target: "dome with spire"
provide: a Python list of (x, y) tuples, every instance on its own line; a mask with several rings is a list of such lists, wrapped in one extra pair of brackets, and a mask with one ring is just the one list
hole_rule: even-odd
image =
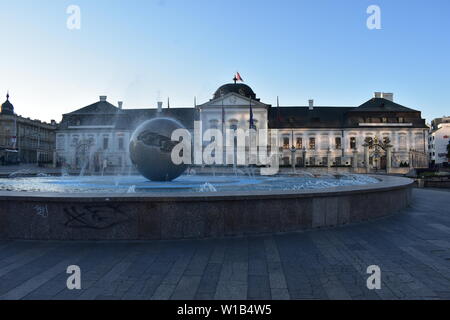
[(214, 99), (216, 99), (226, 95), (230, 93), (236, 93), (243, 96), (256, 100), (256, 95), (252, 89), (247, 85), (240, 83), (230, 83), (222, 86), (216, 91), (214, 95)]
[(14, 107), (9, 100), (9, 94), (8, 92), (6, 97), (7, 99), (1, 106), (1, 111), (0, 113), (4, 115), (14, 115)]

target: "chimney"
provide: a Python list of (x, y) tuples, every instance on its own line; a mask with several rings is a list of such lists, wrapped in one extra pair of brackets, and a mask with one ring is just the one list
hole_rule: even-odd
[(105, 102), (107, 100), (107, 96), (101, 96), (99, 97), (101, 102)]
[(123, 109), (123, 102), (122, 101), (118, 101), (118, 107), (119, 109)]
[(375, 92), (374, 94), (374, 98), (382, 98), (382, 93), (380, 92)]
[(311, 99), (307, 102), (309, 102), (309, 110), (313, 110), (314, 108), (314, 101), (315, 100)]
[(163, 102), (159, 101), (158, 103), (157, 101), (157, 112), (160, 113), (162, 112)]
[(394, 100), (394, 94), (392, 93), (384, 93), (381, 95), (383, 96), (381, 97), (385, 99), (393, 102)]

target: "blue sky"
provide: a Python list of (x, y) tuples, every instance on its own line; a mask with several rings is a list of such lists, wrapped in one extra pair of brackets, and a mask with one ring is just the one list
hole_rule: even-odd
[[(69, 0), (0, 0), (0, 87), (1, 101), (9, 88), (17, 113), (42, 120), (61, 119), (61, 115), (97, 101), (99, 95), (107, 95), (110, 102), (124, 101), (124, 108), (155, 107), (158, 95), (165, 101), (170, 96), (172, 106), (192, 106), (195, 95), (199, 103), (209, 100), (220, 85), (230, 81), (237, 70), (264, 103), (275, 104), (278, 95), (282, 105), (306, 105), (308, 99), (313, 98), (317, 105), (356, 106), (371, 98), (374, 91), (394, 92), (396, 102), (422, 111), (427, 120), (450, 114), (450, 0), (278, 0)], [(369, 30), (366, 26), (368, 6), (374, 4), (381, 8), (382, 30)], [(68, 5), (78, 5), (81, 10), (81, 30), (69, 30), (66, 26)]]

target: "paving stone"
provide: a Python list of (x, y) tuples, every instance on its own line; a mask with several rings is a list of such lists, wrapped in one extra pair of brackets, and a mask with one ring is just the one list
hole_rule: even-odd
[(270, 282), (268, 276), (250, 275), (249, 276), (248, 281), (248, 285), (247, 298), (250, 300), (269, 300), (271, 299), (271, 295)]
[[(448, 204), (448, 192), (422, 189), (413, 191), (413, 205), (399, 214), (374, 221), (337, 228), (278, 235), (197, 241), (193, 240), (161, 242), (156, 241), (140, 242), (50, 242), (0, 241), (0, 299), (95, 299), (99, 300), (142, 299), (166, 300), (171, 299), (223, 300), (264, 299), (284, 300), (293, 299), (353, 299), (357, 300), (396, 299), (450, 299), (450, 210)], [(68, 290), (66, 286), (66, 267), (73, 264), (79, 265), (82, 271), (82, 290)], [(368, 265), (379, 265), (382, 272), (382, 290), (368, 290), (366, 283), (368, 277), (367, 270)], [(335, 224), (336, 220), (334, 207), (324, 206), (325, 214), (310, 221), (318, 226)], [(363, 211), (363, 205), (348, 204)], [(320, 202), (316, 202), (310, 206), (321, 207)]]
[(201, 280), (201, 276), (184, 275), (180, 280), (171, 297), (171, 299), (176, 300), (193, 300), (196, 292)]

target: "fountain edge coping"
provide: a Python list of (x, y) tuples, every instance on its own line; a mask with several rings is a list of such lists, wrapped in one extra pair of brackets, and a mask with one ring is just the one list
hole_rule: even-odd
[(230, 191), (218, 193), (214, 192), (197, 193), (187, 192), (171, 195), (167, 193), (156, 193), (152, 194), (144, 193), (122, 194), (94, 194), (76, 193), (68, 194), (64, 193), (58, 194), (53, 193), (23, 192), (11, 192), (13, 191), (0, 192), (0, 202), (20, 199), (29, 202), (41, 202), (44, 200), (50, 202), (59, 202), (63, 201), (78, 202), (146, 202), (151, 201), (156, 202), (217, 201), (236, 201), (262, 199), (266, 200), (275, 199), (305, 198), (316, 197), (328, 197), (377, 192), (381, 191), (385, 192), (395, 190), (412, 187), (415, 182), (411, 179), (402, 177), (371, 175), (370, 176), (379, 180), (380, 182), (372, 184), (349, 186), (343, 186), (320, 189), (312, 189), (293, 191), (276, 190), (274, 191)]

